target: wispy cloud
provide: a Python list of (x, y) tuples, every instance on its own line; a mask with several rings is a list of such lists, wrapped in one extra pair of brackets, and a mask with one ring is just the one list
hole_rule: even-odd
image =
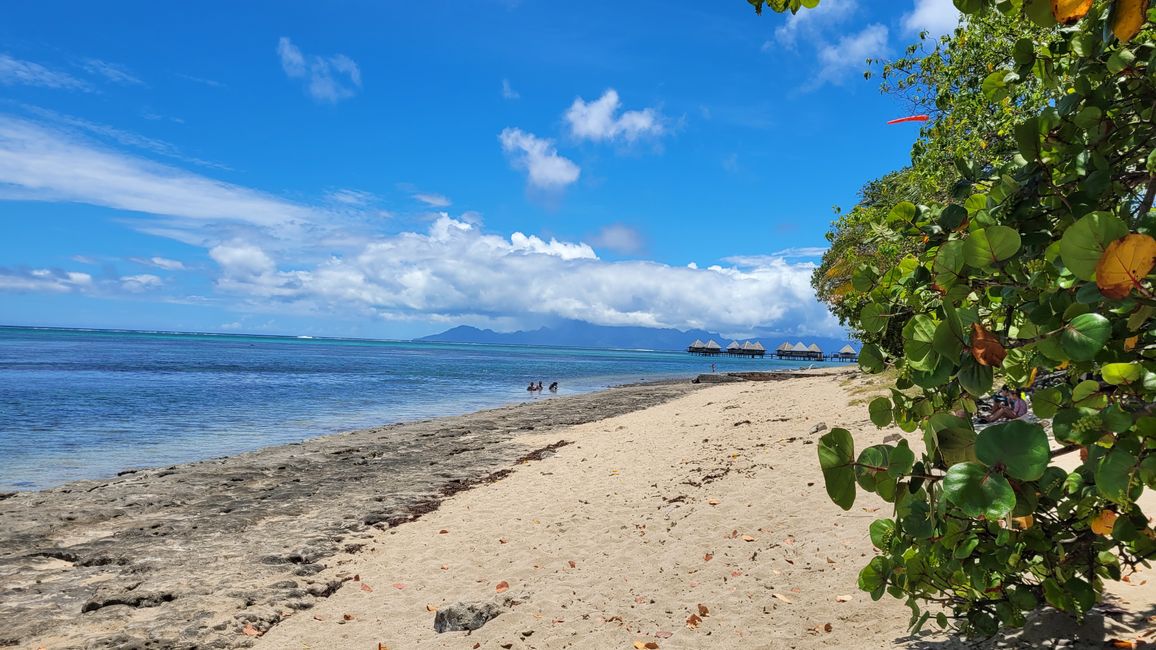
[(903, 27), (913, 33), (927, 32), (933, 38), (943, 35), (952, 33), (960, 21), (960, 13), (951, 0), (914, 0), (914, 6), (912, 11), (903, 17)]
[(172, 271), (178, 271), (187, 270), (186, 265), (182, 261), (157, 256), (149, 258), (130, 258), (133, 262), (144, 265), (151, 266), (165, 270)]
[(450, 206), (452, 202), (449, 198), (443, 195), (430, 193), (414, 193), (413, 198), (432, 207), (443, 208)]
[(102, 77), (108, 81), (121, 85), (142, 85), (145, 83), (132, 74), (128, 69), (121, 65), (93, 58), (87, 58), (80, 64), (83, 69), (91, 74)]
[(818, 50), (820, 69), (811, 82), (804, 87), (808, 91), (826, 84), (842, 84), (849, 76), (862, 72), (866, 67), (866, 59), (883, 56), (888, 50), (888, 28), (880, 24), (870, 24), (861, 31), (839, 38), (836, 42), (825, 45)]
[(283, 70), (290, 78), (302, 80), (305, 84), (306, 93), (316, 101), (333, 104), (356, 95), (362, 84), (360, 69), (354, 60), (343, 54), (339, 54), (328, 56), (306, 55), (287, 37), (280, 37), (277, 50)]
[(184, 79), (190, 81), (215, 88), (221, 88), (226, 86), (222, 83), (212, 79), (198, 77), (181, 73), (177, 73), (176, 76)]
[(520, 98), (520, 94), (513, 89), (508, 79), (503, 78), (502, 81), (502, 98), (509, 100), (515, 100)]
[(593, 245), (621, 254), (634, 254), (640, 252), (644, 247), (645, 241), (641, 233), (636, 229), (623, 224), (611, 224), (601, 229), (591, 240)]
[(93, 90), (91, 85), (64, 72), (48, 68), (40, 64), (15, 58), (6, 54), (0, 54), (0, 85), (17, 85), (36, 86), (59, 89), (89, 91)]
[(866, 59), (885, 55), (888, 50), (888, 27), (878, 23), (870, 23), (858, 29), (851, 29), (861, 12), (858, 0), (824, 0), (817, 8), (792, 15), (775, 31), (774, 38), (765, 42), (762, 47), (764, 53), (781, 50), (796, 51), (805, 49), (820, 65), (802, 87), (802, 91), (811, 91), (828, 84), (839, 85), (855, 74), (863, 71), (866, 66)]
[(564, 116), (573, 138), (597, 141), (607, 141), (622, 140), (632, 142), (644, 136), (659, 136), (665, 132), (663, 116), (654, 108), (625, 111), (619, 114), (621, 103), (618, 93), (613, 89), (607, 89), (599, 99), (587, 102), (580, 97), (575, 99)]
[(812, 41), (823, 38), (826, 31), (847, 21), (858, 9), (858, 0), (824, 0), (816, 8), (790, 15), (775, 31), (773, 40), (766, 41), (763, 45), (763, 51), (769, 51), (777, 46), (789, 49), (796, 48), (800, 40)]
[(553, 141), (539, 137), (516, 128), (505, 128), (499, 136), (503, 150), (509, 155), (514, 166), (527, 172), (529, 184), (534, 187), (549, 190), (560, 190), (577, 181), (581, 171), (578, 165), (557, 153)]
[(352, 189), (340, 189), (329, 192), (326, 197), (331, 201), (346, 205), (359, 207), (368, 205), (377, 201), (377, 196), (370, 192)]

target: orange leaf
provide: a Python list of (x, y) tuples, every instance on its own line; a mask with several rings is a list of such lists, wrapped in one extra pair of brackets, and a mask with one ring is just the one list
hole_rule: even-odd
[(654, 642), (645, 642), (640, 640), (634, 642), (633, 647), (637, 650), (657, 650), (660, 646)]
[(698, 613), (701, 617), (705, 617), (709, 616), (709, 608), (703, 604), (698, 604), (697, 607)]
[(691, 629), (695, 629), (699, 626), (701, 622), (701, 618), (696, 614), (692, 613), (686, 621), (686, 626)]
[(706, 502), (710, 505), (714, 506), (719, 505), (720, 501), (718, 499), (712, 498), (710, 499)]
[(390, 650), (388, 646), (384, 643), (380, 642), (378, 644), (377, 650)]
[(403, 583), (393, 583), (392, 586), (396, 589), (400, 590), (405, 589), (406, 585)]
[(361, 583), (360, 588), (363, 591), (368, 592), (372, 592), (373, 588), (369, 585), (365, 583)]
[(1092, 522), (1090, 527), (1092, 531), (1101, 536), (1106, 536), (1110, 534), (1118, 517), (1117, 513), (1110, 510), (1103, 510)]
[(438, 534), (448, 534), (449, 531), (446, 529), (441, 529)]
[(1052, 13), (1057, 22), (1064, 24), (1070, 24), (1075, 22), (1087, 14), (1093, 4), (1093, 0), (1051, 0)]
[(972, 335), (971, 352), (976, 361), (983, 366), (1000, 367), (1007, 353), (997, 337), (993, 336), (983, 325), (977, 322), (972, 324)]
[(242, 629), (242, 633), (248, 636), (255, 637), (260, 635), (260, 632), (250, 624), (246, 624)]
[(507, 581), (502, 581), (497, 584), (495, 588), (497, 593), (501, 593), (506, 591), (509, 589), (509, 585)]
[(354, 620), (354, 616), (352, 614), (347, 613), (343, 615), (342, 619), (346, 621), (350, 621)]
[(747, 542), (751, 542), (756, 541), (754, 537), (750, 535), (743, 535), (742, 537), (743, 541)]
[(449, 568), (449, 566), (445, 564), (444, 564), (439, 568), (442, 570), (448, 570)]
[(1012, 517), (1012, 525), (1014, 529), (1021, 530), (1026, 530), (1031, 528), (1034, 524), (1034, 518), (1031, 514), (1021, 517)]
[(1120, 41), (1127, 42), (1137, 34), (1144, 24), (1148, 0), (1117, 0), (1114, 7), (1115, 15), (1113, 26), (1113, 32)]
[(1121, 299), (1129, 295), (1134, 287), (1138, 287), (1156, 263), (1156, 239), (1144, 234), (1133, 233), (1110, 243), (1105, 250), (1096, 266), (1096, 282), (1102, 293), (1109, 298)]
[(1133, 649), (1142, 647), (1143, 641), (1137, 641), (1116, 639), (1112, 639), (1106, 642), (1107, 647), (1129, 649)]
[(430, 604), (427, 603), (426, 608), (428, 612), (437, 612), (439, 608), (434, 605)]
[(704, 561), (708, 562), (712, 560), (714, 556), (713, 555), (712, 553), (708, 553), (704, 554)]
[(850, 595), (840, 595), (836, 597), (836, 601), (841, 603), (850, 601), (854, 598)]
[(568, 563), (569, 567), (572, 568), (576, 568), (576, 562), (572, 560), (569, 560)]

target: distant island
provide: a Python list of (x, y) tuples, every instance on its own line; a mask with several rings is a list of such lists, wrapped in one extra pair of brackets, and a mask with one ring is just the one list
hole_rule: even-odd
[[(684, 350), (696, 339), (704, 341), (713, 339), (725, 347), (732, 338), (708, 330), (695, 329), (683, 331), (671, 328), (651, 328), (632, 326), (602, 326), (576, 321), (565, 321), (555, 325), (528, 331), (500, 332), (468, 326), (458, 326), (440, 333), (419, 338), (414, 340), (428, 342), (561, 346), (570, 347), (665, 350)], [(768, 333), (741, 339), (746, 340), (760, 340), (768, 350), (775, 350), (783, 341), (814, 343), (827, 352), (835, 352), (850, 342), (857, 350), (857, 343), (842, 338)]]

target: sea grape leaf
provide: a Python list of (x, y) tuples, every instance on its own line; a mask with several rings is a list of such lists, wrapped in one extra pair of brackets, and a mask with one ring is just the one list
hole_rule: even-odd
[(936, 413), (930, 417), (925, 425), (925, 431), (930, 439), (928, 445), (929, 449), (937, 450), (945, 465), (949, 467), (959, 463), (977, 460), (975, 449), (977, 437), (969, 420), (949, 413)]
[(866, 372), (871, 373), (877, 373), (882, 371), (884, 367), (884, 358), (882, 350), (876, 344), (865, 344), (860, 352), (858, 359), (859, 366)]
[(1060, 335), (1060, 345), (1063, 351), (1074, 361), (1091, 361), (1103, 347), (1110, 337), (1111, 333), (1111, 324), (1104, 316), (1094, 313), (1087, 313), (1076, 316), (1064, 327)]
[(1122, 42), (1126, 42), (1138, 34), (1146, 19), (1145, 12), (1148, 4), (1146, 0), (1117, 0), (1114, 6), (1114, 18), (1112, 27), (1114, 35)]
[(1037, 417), (1045, 419), (1053, 417), (1062, 403), (1063, 397), (1062, 392), (1056, 388), (1047, 388), (1035, 392), (1032, 398), (1032, 407), (1033, 411)]
[(1000, 367), (1007, 355), (1007, 351), (996, 336), (992, 335), (980, 322), (972, 323), (971, 351), (972, 355), (979, 364), (985, 366)]
[(861, 309), (859, 320), (859, 327), (866, 333), (871, 334), (881, 332), (885, 327), (887, 322), (887, 318), (884, 307), (876, 303), (869, 303)]
[(841, 428), (835, 428), (819, 439), (818, 454), (827, 492), (832, 501), (845, 510), (849, 510), (854, 504), (856, 493), (856, 480), (854, 468), (854, 441), (849, 431)]
[(1021, 239), (1018, 231), (1006, 226), (997, 225), (973, 231), (964, 242), (964, 259), (968, 265), (977, 268), (985, 268), (1012, 257), (1021, 248)]
[(1125, 450), (1115, 446), (1103, 458), (1096, 469), (1095, 478), (1097, 490), (1105, 497), (1119, 504), (1127, 504), (1132, 474), (1138, 462), (1137, 457)]
[(869, 528), (871, 542), (877, 548), (881, 550), (887, 550), (894, 536), (895, 530), (895, 521), (890, 519), (878, 519), (871, 524)]
[(1039, 479), (1047, 468), (1050, 458), (1050, 452), (1047, 434), (1041, 426), (1021, 420), (1015, 420), (988, 427), (978, 434), (975, 447), (978, 460), (990, 467), (1001, 467), (1007, 475), (1020, 480), (1031, 481)]
[(933, 356), (932, 344), (936, 328), (936, 323), (928, 314), (918, 314), (906, 323), (903, 329), (904, 352), (908, 365), (911, 367), (923, 370), (933, 370), (938, 355)]
[(868, 408), (871, 421), (878, 427), (884, 427), (888, 425), (892, 422), (892, 405), (889, 399), (885, 397), (879, 397), (871, 401)]
[(965, 260), (964, 255), (964, 240), (950, 240), (941, 245), (932, 265), (935, 283), (942, 287), (949, 287), (960, 279)]
[(979, 463), (967, 462), (950, 467), (943, 479), (943, 493), (947, 500), (957, 506), (968, 515), (974, 517), (982, 516), (990, 520), (995, 520), (1007, 515), (1014, 508), (1016, 501), (1014, 492), (1006, 478)]
[(1141, 286), (1141, 282), (1156, 264), (1156, 239), (1144, 234), (1133, 233), (1109, 243), (1097, 264), (1095, 271), (1096, 283), (1103, 295), (1115, 299), (1121, 299), (1127, 297), (1135, 287)]
[(1105, 382), (1114, 385), (1130, 384), (1139, 381), (1143, 374), (1144, 368), (1138, 363), (1110, 363), (1102, 366), (1100, 371)]
[(957, 378), (961, 386), (969, 393), (977, 397), (981, 397), (991, 391), (994, 378), (993, 367), (980, 365), (971, 355), (966, 355), (962, 360), (959, 372), (957, 374)]
[(1060, 242), (1060, 254), (1065, 266), (1080, 280), (1094, 280), (1096, 267), (1110, 242), (1124, 237), (1128, 232), (1126, 224), (1116, 216), (1106, 212), (1093, 212), (1081, 218), (1065, 230)]

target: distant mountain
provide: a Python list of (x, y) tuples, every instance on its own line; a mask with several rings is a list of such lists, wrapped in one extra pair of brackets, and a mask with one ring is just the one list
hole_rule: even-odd
[[(458, 326), (441, 333), (420, 338), (415, 340), (433, 342), (563, 346), (574, 347), (669, 350), (683, 350), (696, 339), (704, 341), (713, 339), (724, 347), (732, 340), (717, 333), (704, 330), (681, 330), (624, 326), (620, 327), (594, 325), (578, 321), (566, 321), (556, 325), (529, 331), (501, 332), (467, 326)], [(807, 345), (814, 343), (828, 353), (833, 353), (849, 343), (858, 350), (858, 343), (830, 337), (766, 335), (753, 337), (749, 340), (760, 340), (768, 350), (773, 350), (786, 340), (793, 343), (801, 341)]]

